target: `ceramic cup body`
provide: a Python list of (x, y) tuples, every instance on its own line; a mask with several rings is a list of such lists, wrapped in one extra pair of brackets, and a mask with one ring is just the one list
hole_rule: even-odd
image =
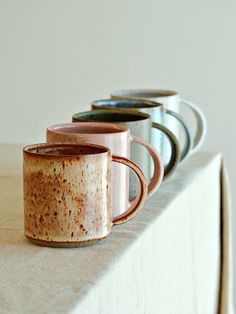
[[(193, 114), (195, 118), (196, 122), (196, 130), (193, 136), (193, 145), (191, 153), (193, 153), (200, 148), (206, 136), (207, 129), (207, 125), (205, 116), (199, 105), (197, 105), (193, 102), (182, 99), (176, 91), (159, 89), (135, 89), (131, 90), (124, 90), (116, 91), (111, 94), (111, 99), (141, 99), (148, 100), (163, 104), (166, 108), (174, 112), (179, 113), (182, 106), (187, 107)], [(165, 121), (165, 125), (179, 138), (179, 125), (177, 121), (169, 116), (167, 116)], [(166, 154), (168, 149), (164, 143)]]
[[(147, 195), (147, 189), (143, 174), (135, 165), (130, 163), (127, 159), (111, 155), (110, 150), (106, 147), (87, 144), (75, 145), (77, 144), (36, 144), (25, 147), (23, 151), (24, 157), (23, 171), (24, 177), (24, 224), (25, 236), (35, 243), (42, 245), (60, 247), (70, 247), (83, 245), (87, 245), (95, 241), (103, 239), (110, 233), (112, 225), (122, 223), (132, 218), (140, 210)], [(132, 168), (138, 176), (140, 185), (140, 192), (136, 199), (135, 203), (131, 209), (119, 217), (112, 218), (110, 200), (111, 195), (110, 190), (111, 185), (110, 181), (111, 163), (112, 160), (120, 163), (124, 163)]]
[[(165, 114), (164, 108), (162, 104), (157, 104), (153, 102), (149, 101), (144, 102), (137, 100), (109, 100), (98, 100), (91, 103), (91, 110), (113, 110), (111, 109), (120, 110), (131, 110), (135, 112), (139, 111), (150, 115), (152, 121), (156, 122), (160, 124), (164, 124), (166, 119)], [(149, 138), (148, 139), (152, 144), (158, 151), (162, 157), (163, 148), (165, 137), (163, 133), (158, 131), (154, 129)]]
[[(158, 188), (160, 183), (160, 179), (163, 175), (163, 167), (158, 154), (151, 145), (147, 144), (150, 142), (151, 134), (152, 123), (149, 115), (143, 113), (128, 111), (127, 110), (123, 111), (95, 110), (97, 111), (90, 111), (74, 114), (72, 119), (74, 122), (95, 121), (99, 124), (106, 122), (117, 125), (117, 127), (124, 127), (130, 130), (132, 137), (135, 137), (134, 141), (136, 144), (131, 145), (130, 151), (131, 151), (130, 157), (132, 161), (136, 163), (140, 167), (144, 173), (146, 178), (150, 182), (148, 186), (152, 185), (155, 189), (153, 191), (151, 187), (148, 191), (152, 190), (151, 194)], [(129, 195), (132, 199), (137, 192), (137, 186), (135, 177), (132, 173), (130, 176), (130, 191)], [(151, 179), (150, 158), (150, 154), (155, 161), (154, 164), (154, 174)]]
[(34, 145), (24, 148), (24, 215), (25, 235), (31, 239), (61, 245), (68, 243), (72, 245), (101, 239), (107, 236), (111, 229), (110, 192), (110, 165), (111, 157), (108, 149), (91, 146), (80, 146), (78, 149), (73, 146), (65, 147), (66, 146)]
[(154, 126), (151, 133), (151, 144), (157, 149), (160, 154), (165, 166), (165, 179), (167, 174), (169, 175), (170, 169), (171, 169), (170, 164), (173, 160), (173, 148), (171, 142), (176, 141), (176, 137), (169, 129), (164, 126), (166, 118), (169, 116), (178, 123), (182, 127), (184, 136), (184, 144), (181, 149), (180, 161), (182, 161), (190, 154), (192, 147), (192, 140), (190, 132), (188, 127), (185, 122), (180, 115), (176, 113), (169, 110), (165, 109), (163, 105), (155, 102), (146, 100), (138, 99), (107, 99), (103, 100), (97, 100), (91, 103), (93, 110), (99, 110), (103, 109), (110, 110), (125, 110), (129, 109), (135, 112), (139, 111), (150, 115)]
[[(65, 123), (51, 126), (47, 128), (47, 143), (89, 143), (103, 145), (109, 148), (114, 155), (123, 156), (129, 159), (130, 157), (130, 131), (125, 127), (109, 124), (102, 124), (90, 122), (91, 123)], [(112, 186), (111, 190), (112, 196), (111, 201), (112, 213), (114, 217), (126, 211), (128, 204), (129, 186), (128, 173), (128, 169), (126, 166), (118, 164), (112, 164)]]

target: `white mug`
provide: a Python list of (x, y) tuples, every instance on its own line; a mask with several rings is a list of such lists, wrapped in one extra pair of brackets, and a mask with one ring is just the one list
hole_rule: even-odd
[[(207, 129), (207, 125), (205, 117), (202, 111), (199, 106), (189, 101), (183, 100), (177, 92), (168, 90), (156, 89), (132, 89), (130, 90), (123, 90), (112, 92), (111, 97), (113, 99), (142, 99), (151, 100), (160, 103), (164, 104), (166, 108), (175, 112), (179, 112), (179, 106), (182, 104), (188, 107), (193, 113), (195, 117), (197, 126), (193, 141), (193, 146), (191, 152), (191, 154), (198, 150), (202, 144), (205, 138)], [(165, 121), (165, 125), (172, 130), (178, 138), (178, 123), (175, 118), (173, 120), (169, 115)]]

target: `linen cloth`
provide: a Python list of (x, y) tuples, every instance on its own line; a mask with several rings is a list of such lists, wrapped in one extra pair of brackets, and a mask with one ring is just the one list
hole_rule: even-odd
[(231, 211), (226, 174), (220, 154), (202, 153), (196, 154), (183, 163), (169, 180), (163, 183), (159, 191), (145, 203), (143, 210), (136, 218), (125, 224), (114, 227), (110, 236), (94, 246), (70, 249), (60, 249), (41, 247), (32, 244), (23, 236), (22, 158), (21, 145), (0, 145), (0, 153), (0, 313), (74, 313), (91, 314), (95, 313), (124, 314), (154, 313), (169, 314), (208, 314), (212, 313), (233, 314), (232, 300), (231, 225)]

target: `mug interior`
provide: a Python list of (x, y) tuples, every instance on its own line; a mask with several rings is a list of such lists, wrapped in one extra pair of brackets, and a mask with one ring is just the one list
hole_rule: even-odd
[(49, 156), (47, 155), (56, 156), (85, 156), (90, 155), (101, 154), (109, 152), (109, 149), (105, 147), (96, 145), (89, 144), (34, 144), (36, 145), (31, 145), (24, 148), (24, 152), (34, 155)]
[[(115, 124), (114, 125), (110, 123), (96, 123), (82, 122), (78, 122), (76, 123), (67, 123), (55, 125), (48, 127), (48, 130), (53, 132), (67, 134), (105, 134), (116, 133), (125, 132), (129, 130), (123, 126), (119, 126)], [(94, 119), (89, 119), (92, 120)]]
[(178, 95), (178, 93), (174, 91), (168, 90), (156, 89), (158, 90), (152, 89), (139, 89), (135, 90), (127, 90), (117, 91), (113, 93), (112, 92), (112, 96), (120, 97), (143, 98), (152, 98), (165, 97), (169, 97)]
[(150, 101), (146, 101), (141, 99), (134, 99), (136, 100), (128, 99), (115, 99), (117, 100), (111, 99), (105, 99), (103, 100), (99, 100), (92, 102), (92, 105), (102, 107), (108, 108), (127, 109), (136, 109), (153, 108), (161, 106), (161, 104), (155, 103)]
[(111, 122), (128, 122), (144, 120), (149, 118), (149, 115), (144, 113), (138, 112), (126, 112), (111, 110), (112, 111), (104, 110), (93, 110), (95, 111), (91, 111), (79, 113), (74, 115), (73, 117), (73, 121), (76, 121), (76, 117), (78, 120), (87, 121)]

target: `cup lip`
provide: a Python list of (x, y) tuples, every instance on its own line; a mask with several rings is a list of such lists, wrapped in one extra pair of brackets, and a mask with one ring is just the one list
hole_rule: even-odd
[[(77, 134), (85, 136), (94, 135), (113, 135), (124, 133), (129, 133), (129, 129), (124, 126), (113, 123), (99, 122), (92, 120), (85, 120), (87, 121), (83, 121), (64, 123), (60, 123), (48, 126), (46, 130), (49, 132), (55, 133), (63, 135), (64, 134), (71, 135), (75, 135)], [(61, 128), (69, 128), (78, 127), (79, 125), (83, 125), (83, 126), (87, 125), (92, 127), (92, 125), (97, 125), (95, 126), (99, 128), (102, 127), (113, 128), (115, 131), (99, 133), (95, 131), (93, 132), (95, 133), (89, 132), (78, 133), (72, 132), (65, 132), (58, 130)]]
[[(80, 157), (94, 157), (111, 154), (111, 152), (109, 148), (105, 146), (101, 145), (94, 144), (88, 143), (38, 143), (34, 144), (31, 144), (24, 147), (23, 150), (24, 155), (32, 156), (35, 157), (39, 156), (45, 158), (54, 158), (58, 159), (61, 158), (66, 159), (67, 157), (71, 158), (71, 157), (75, 158)], [(99, 150), (99, 149), (102, 151), (94, 153), (90, 154), (78, 154), (80, 153), (74, 154), (63, 154), (57, 155), (37, 152), (36, 149), (45, 148), (58, 148), (56, 147), (61, 148), (63, 147), (68, 148), (82, 148), (82, 147), (86, 148), (90, 148), (92, 147)]]
[[(173, 90), (165, 89), (159, 88), (161, 89), (143, 88), (136, 88), (138, 89), (133, 89), (117, 90), (111, 93), (111, 96), (117, 97), (121, 97), (121, 99), (125, 99), (123, 98), (130, 99), (145, 99), (162, 98), (166, 98), (179, 96), (178, 92), (177, 92)], [(144, 94), (142, 97), (141, 94)], [(140, 96), (137, 95), (140, 94)]]
[[(95, 122), (100, 124), (103, 123), (113, 124), (118, 125), (114, 123), (111, 123), (115, 121), (109, 122), (97, 122), (97, 120), (83, 120), (83, 117), (80, 115), (84, 115), (93, 113), (94, 115), (99, 114), (112, 114), (110, 113), (121, 115), (125, 115), (130, 114), (128, 115), (136, 116), (143, 119), (140, 119), (128, 121), (124, 119), (123, 121), (119, 121), (119, 123), (135, 123), (138, 121), (151, 120), (151, 116), (149, 114), (142, 112), (139, 111), (135, 109), (135, 110), (118, 109), (116, 107), (115, 109), (108, 107), (110, 108), (104, 109), (99, 109), (87, 111), (76, 113), (71, 117), (75, 119), (77, 118), (77, 117), (83, 121)], [(106, 109), (110, 109), (110, 111), (108, 110)], [(129, 129), (127, 128), (126, 128), (127, 130)]]
[[(162, 103), (156, 102), (150, 99), (137, 97), (123, 96), (121, 94), (121, 98), (119, 98), (113, 99), (115, 98), (107, 99), (101, 99), (95, 100), (91, 102), (91, 106), (94, 107), (101, 109), (103, 108), (115, 110), (115, 109), (120, 110), (127, 110), (136, 111), (144, 109), (157, 109), (165, 107)], [(101, 103), (119, 103), (130, 104), (130, 103), (143, 105), (144, 106), (136, 107), (123, 107), (125, 108), (119, 107), (114, 107), (111, 105), (106, 105)]]

